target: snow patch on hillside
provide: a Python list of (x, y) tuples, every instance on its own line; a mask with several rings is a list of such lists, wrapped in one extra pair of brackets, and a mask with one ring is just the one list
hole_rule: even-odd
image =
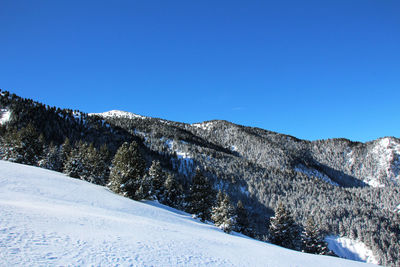
[(171, 140), (166, 140), (165, 142), (170, 151), (175, 153), (177, 157), (179, 162), (178, 163), (174, 165), (174, 167), (178, 167), (178, 171), (187, 175), (192, 171), (193, 161), (193, 159), (188, 152), (184, 152), (184, 151), (180, 149), (180, 146), (185, 145), (188, 143), (184, 141), (180, 141), (181, 144), (177, 144), (175, 141)]
[(107, 188), (71, 178), (59, 173), (35, 167), (0, 161), (0, 257), (2, 266), (312, 266), (366, 266), (362, 263), (344, 260), (339, 258), (301, 253), (241, 236), (226, 234), (214, 226), (201, 223), (191, 218), (191, 215), (153, 202), (140, 202), (131, 200), (110, 192)]
[(367, 183), (374, 187), (384, 187), (384, 185), (378, 181), (377, 177), (382, 177), (387, 178), (397, 183), (400, 181), (400, 145), (396, 138), (386, 137), (376, 140), (373, 148), (371, 152), (373, 157), (376, 162), (376, 173), (375, 177), (367, 177), (366, 180)]
[(211, 130), (215, 123), (216, 122), (203, 122), (201, 123), (197, 123), (191, 124), (191, 126), (205, 130)]
[(335, 186), (339, 186), (336, 182), (332, 181), (328, 176), (314, 169), (309, 168), (301, 164), (294, 168), (295, 171), (300, 172), (308, 176), (309, 177), (316, 177), (330, 184)]
[(385, 187), (385, 185), (381, 183), (374, 177), (368, 177), (363, 181), (365, 182), (370, 186), (376, 188), (380, 188)]
[(0, 112), (0, 125), (2, 125), (9, 121), (11, 117), (11, 112), (7, 109), (1, 109)]
[(139, 115), (129, 112), (117, 110), (113, 110), (109, 111), (101, 113), (90, 113), (89, 115), (93, 116), (94, 115), (100, 116), (104, 118), (119, 118), (138, 119), (146, 119), (147, 117)]
[(330, 236), (326, 238), (329, 249), (333, 251), (334, 253), (340, 257), (347, 259), (375, 264), (378, 264), (378, 261), (371, 250), (361, 241), (356, 241), (346, 237), (340, 237)]

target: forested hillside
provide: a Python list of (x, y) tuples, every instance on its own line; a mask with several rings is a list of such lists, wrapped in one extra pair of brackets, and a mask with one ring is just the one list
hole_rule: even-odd
[(134, 199), (156, 199), (163, 203), (192, 213), (204, 220), (211, 220), (227, 232), (234, 230), (262, 240), (278, 243), (272, 227), (278, 215), (284, 212), (287, 220), (292, 220), (292, 236), (286, 237), (296, 242), (290, 244), (282, 242), (283, 246), (298, 250), (307, 251), (304, 246), (307, 222), (313, 222), (320, 236), (333, 235), (344, 236), (364, 242), (372, 250), (382, 264), (396, 266), (400, 265), (400, 184), (400, 139), (387, 137), (366, 143), (359, 143), (344, 139), (309, 141), (261, 129), (242, 126), (225, 121), (211, 121), (194, 124), (179, 123), (117, 111), (100, 114), (88, 114), (81, 112), (50, 107), (3, 91), (0, 96), (1, 114), (1, 158), (12, 161), (61, 171), (73, 177), (108, 186), (114, 191)]

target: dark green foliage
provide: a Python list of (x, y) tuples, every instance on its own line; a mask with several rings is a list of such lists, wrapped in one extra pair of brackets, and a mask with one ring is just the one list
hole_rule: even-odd
[(7, 160), (13, 161), (19, 163), (31, 165), (37, 165), (42, 156), (43, 152), (43, 147), (44, 143), (43, 136), (38, 133), (34, 126), (30, 123), (25, 127), (21, 128), (20, 130), (10, 127), (2, 139), (3, 147), (3, 158)]
[(181, 186), (173, 173), (167, 173), (167, 178), (164, 184), (164, 195), (163, 200), (166, 205), (174, 207), (180, 207), (184, 198), (183, 193)]
[[(74, 147), (70, 148), (67, 140), (63, 147), (65, 153), (70, 152), (66, 156), (65, 162), (64, 163), (63, 172), (71, 177), (81, 179), (89, 182), (103, 185), (105, 184), (109, 174), (108, 165), (108, 156), (107, 148), (103, 147), (100, 151), (95, 148), (93, 144), (88, 144), (80, 140)], [(59, 155), (62, 157), (62, 154)]]
[(250, 226), (249, 219), (249, 215), (241, 200), (239, 200), (236, 207), (236, 216), (237, 214), (236, 220), (235, 231), (239, 232), (245, 235), (252, 237), (253, 235), (252, 230)]
[(198, 217), (203, 221), (211, 219), (211, 207), (213, 206), (215, 198), (215, 193), (212, 185), (199, 169), (197, 169), (192, 181), (188, 198), (189, 206), (189, 212), (190, 212)]
[(88, 175), (88, 170), (86, 170), (84, 161), (86, 160), (86, 156), (87, 144), (81, 141), (79, 143), (75, 144), (75, 145), (67, 156), (65, 163), (64, 162), (63, 172), (67, 175), (74, 178), (86, 178)]
[(307, 253), (314, 254), (327, 255), (329, 251), (327, 244), (324, 240), (324, 238), (321, 234), (312, 217), (309, 217), (307, 220), (306, 225), (302, 234), (302, 251)]
[(148, 177), (150, 180), (150, 194), (153, 199), (156, 199), (160, 201), (164, 201), (162, 199), (164, 192), (165, 174), (161, 167), (160, 162), (158, 161), (153, 161), (148, 173)]
[(228, 195), (219, 191), (218, 195), (217, 196), (217, 201), (216, 205), (212, 209), (212, 214), (211, 218), (215, 225), (220, 228), (225, 232), (230, 233), (235, 226), (236, 224), (236, 219), (235, 210), (232, 204), (231, 203)]
[(275, 216), (270, 218), (269, 235), (269, 241), (274, 244), (291, 249), (296, 249), (300, 239), (298, 230), (298, 226), (296, 225), (294, 220), (291, 214), (284, 205), (280, 202), (275, 212)]
[(60, 172), (64, 169), (63, 168), (62, 153), (60, 152), (60, 148), (51, 143), (48, 147), (46, 147), (43, 153), (43, 158), (39, 162), (38, 166), (44, 168)]
[(146, 197), (146, 193), (147, 189), (142, 184), (142, 180), (144, 176), (145, 172), (145, 163), (139, 150), (136, 142), (132, 142), (129, 144), (125, 142), (118, 150), (113, 159), (112, 164), (112, 168), (110, 174), (110, 180), (109, 185), (110, 189), (117, 193), (127, 196), (134, 199), (141, 199)]

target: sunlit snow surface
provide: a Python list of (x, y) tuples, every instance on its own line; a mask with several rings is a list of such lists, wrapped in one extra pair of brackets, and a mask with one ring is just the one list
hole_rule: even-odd
[(376, 264), (378, 264), (378, 262), (371, 250), (366, 247), (364, 243), (357, 241), (344, 237), (337, 237), (331, 236), (326, 238), (326, 240), (328, 243), (328, 247), (333, 251), (339, 256), (343, 258), (360, 261)]
[(148, 118), (147, 117), (139, 115), (129, 112), (117, 110), (111, 110), (111, 111), (100, 113), (91, 113), (88, 115), (95, 115), (100, 116), (104, 118), (122, 118), (135, 119), (139, 118), (140, 119)]
[(0, 125), (1, 125), (9, 121), (10, 120), (11, 112), (9, 110), (5, 109), (0, 109)]
[(153, 202), (139, 202), (127, 199), (112, 193), (105, 188), (79, 180), (70, 178), (58, 173), (38, 168), (0, 161), (0, 266), (155, 266), (365, 266), (361, 263), (332, 257), (310, 255), (292, 251), (237, 235), (228, 235), (213, 226), (198, 222), (189, 215)]
[[(386, 137), (374, 141), (374, 147), (371, 152), (377, 164), (377, 168), (375, 176), (381, 176), (391, 180), (397, 183), (400, 183), (400, 145), (396, 139), (390, 137)], [(365, 181), (372, 187), (384, 187), (384, 184), (380, 183), (375, 177), (365, 177)]]

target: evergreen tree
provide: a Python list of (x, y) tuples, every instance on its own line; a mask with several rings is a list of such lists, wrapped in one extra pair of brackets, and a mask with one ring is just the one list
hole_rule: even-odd
[(151, 197), (158, 200), (162, 201), (162, 197), (164, 189), (165, 175), (165, 174), (162, 169), (159, 161), (153, 161), (148, 173), (148, 174), (150, 181), (150, 188), (151, 186), (150, 193)]
[(307, 219), (306, 225), (302, 234), (302, 251), (307, 253), (314, 254), (326, 255), (329, 251), (326, 243), (321, 235), (319, 230), (315, 224), (314, 221), (311, 216)]
[(96, 183), (102, 185), (106, 184), (107, 180), (109, 176), (109, 160), (110, 154), (108, 149), (106, 145), (103, 145), (99, 150), (95, 149), (95, 150), (91, 152), (93, 153), (90, 159), (90, 164), (92, 167), (92, 174), (95, 179)]
[(217, 204), (216, 206), (212, 208), (212, 214), (211, 218), (214, 222), (214, 224), (225, 232), (230, 233), (235, 225), (236, 223), (236, 219), (235, 210), (231, 203), (228, 195), (219, 191), (218, 195), (217, 196)]
[(164, 184), (164, 189), (165, 187), (164, 194), (164, 203), (169, 206), (178, 207), (179, 207), (182, 201), (183, 197), (182, 189), (181, 188), (174, 174), (172, 173), (167, 173), (167, 178)]
[(131, 198), (138, 199), (143, 198), (143, 193), (139, 194), (136, 192), (140, 190), (139, 189), (143, 192), (147, 191), (143, 188), (141, 188), (142, 180), (144, 176), (145, 172), (145, 162), (142, 157), (139, 151), (137, 143), (133, 141), (131, 144), (125, 143), (120, 147), (116, 153), (112, 162), (112, 168), (111, 168), (109, 185), (110, 189), (117, 193), (125, 195)]
[(44, 139), (43, 135), (39, 134), (34, 126), (30, 122), (26, 127), (22, 128), (18, 133), (18, 142), (20, 143), (17, 147), (17, 152), (19, 155), (19, 159), (16, 161), (23, 164), (33, 165), (37, 165), (38, 161), (40, 160), (42, 156), (44, 143)]
[(89, 177), (88, 170), (86, 170), (84, 162), (87, 156), (86, 153), (87, 148), (87, 144), (81, 141), (79, 141), (71, 150), (69, 154), (70, 155), (67, 155), (66, 161), (63, 168), (63, 173), (71, 177), (76, 178), (87, 180), (87, 177)]
[(43, 157), (44, 142), (44, 138), (42, 134), (39, 134), (33, 124), (29, 123), (26, 127), (23, 127), (19, 130), (13, 127), (8, 128), (5, 134), (2, 138), (2, 158), (6, 160), (29, 165), (38, 165), (39, 160)]
[(193, 178), (188, 199), (189, 211), (199, 217), (203, 221), (210, 220), (211, 216), (211, 208), (213, 205), (215, 197), (215, 194), (211, 184), (207, 178), (203, 174), (199, 169), (196, 169), (196, 172)]
[(284, 247), (291, 249), (297, 249), (297, 244), (299, 240), (299, 236), (298, 227), (295, 222), (290, 212), (286, 208), (281, 201), (275, 212), (275, 216), (270, 219), (269, 235), (269, 239), (271, 243)]
[(7, 128), (4, 134), (1, 139), (2, 143), (1, 149), (2, 159), (14, 162), (18, 162), (19, 161), (21, 156), (19, 154), (19, 148), (21, 145), (21, 143), (19, 135), (17, 129), (13, 127), (7, 127)]
[(66, 137), (63, 144), (61, 146), (61, 159), (64, 166), (66, 163), (67, 159), (69, 156), (71, 152), (72, 148), (70, 141), (68, 137)]
[(236, 224), (235, 229), (236, 231), (244, 234), (245, 235), (252, 237), (252, 232), (250, 228), (249, 217), (249, 215), (243, 204), (241, 200), (239, 200), (236, 207), (236, 216), (237, 214), (236, 220)]
[(62, 171), (63, 167), (63, 165), (61, 157), (60, 148), (52, 143), (49, 143), (51, 144), (47, 147), (46, 147), (44, 151), (42, 160), (39, 161), (39, 167), (45, 168), (51, 170), (58, 171), (58, 172)]

